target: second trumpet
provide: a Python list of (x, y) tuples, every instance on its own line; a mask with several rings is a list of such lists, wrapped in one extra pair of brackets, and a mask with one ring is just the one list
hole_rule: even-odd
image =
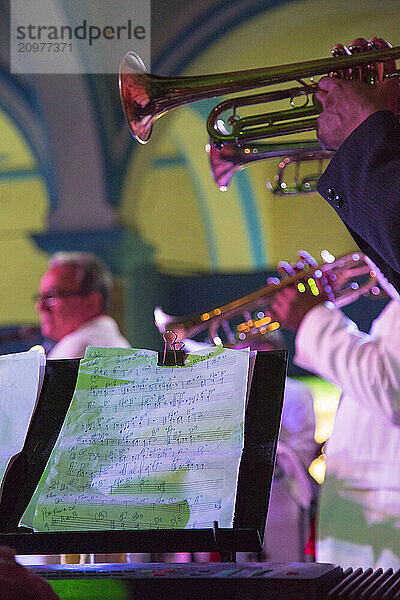
[(308, 267), (281, 281), (269, 284), (256, 291), (223, 305), (202, 313), (180, 317), (168, 315), (159, 306), (154, 309), (155, 323), (161, 334), (168, 330), (174, 330), (179, 341), (190, 338), (204, 332), (208, 342), (214, 345), (223, 345), (229, 347), (249, 346), (249, 342), (279, 328), (280, 324), (272, 319), (268, 313), (268, 309), (277, 293), (285, 287), (298, 284), (300, 292), (306, 284), (314, 295), (320, 294), (317, 280), (327, 278), (331, 287), (335, 305), (341, 307), (355, 301), (362, 295), (372, 294), (378, 295), (380, 290), (377, 284), (376, 275), (362, 253), (354, 252), (342, 257), (315, 267)]

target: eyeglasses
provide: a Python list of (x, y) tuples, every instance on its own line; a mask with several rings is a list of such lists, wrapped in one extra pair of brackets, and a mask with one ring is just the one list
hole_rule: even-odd
[(56, 305), (58, 300), (70, 297), (74, 297), (83, 296), (87, 295), (87, 293), (77, 292), (69, 292), (67, 291), (63, 292), (55, 292), (47, 294), (41, 294), (39, 293), (34, 295), (33, 298), (34, 303), (39, 303), (45, 305), (43, 306), (51, 307)]

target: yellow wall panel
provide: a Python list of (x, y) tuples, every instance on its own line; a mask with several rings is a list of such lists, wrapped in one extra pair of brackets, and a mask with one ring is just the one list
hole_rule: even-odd
[(35, 161), (30, 149), (27, 145), (25, 139), (12, 121), (5, 112), (0, 111), (0, 171), (10, 170), (20, 168), (31, 168), (35, 165)]
[(21, 231), (25, 230), (34, 231), (42, 231), (45, 227), (48, 208), (46, 190), (44, 183), (37, 177), (34, 179), (13, 180), (0, 183), (0, 231)]
[(23, 323), (37, 323), (38, 319), (34, 311), (32, 296), (36, 293), (39, 279), (46, 267), (46, 256), (39, 252), (29, 233), (45, 231), (47, 224), (48, 200), (47, 190), (44, 181), (36, 172), (35, 157), (23, 136), (6, 114), (0, 111), (0, 251), (2, 259), (0, 278), (0, 328)]
[(2, 266), (0, 276), (0, 326), (4, 326), (22, 323), (37, 323), (38, 321), (34, 308), (32, 297), (36, 292), (39, 279), (46, 268), (47, 260), (46, 255), (38, 250), (30, 237), (21, 235), (8, 239), (0, 239), (0, 254), (2, 258)]
[[(184, 152), (188, 162), (188, 169), (195, 173), (192, 177), (192, 184), (201, 189), (197, 189), (197, 196), (202, 194), (211, 222), (210, 235), (214, 235), (219, 266), (224, 271), (245, 269), (249, 262), (249, 246), (246, 231), (243, 227), (243, 214), (236, 189), (234, 185), (226, 192), (220, 192), (211, 177), (208, 156), (205, 150), (208, 139), (203, 120), (191, 109), (184, 109), (174, 113), (171, 117), (174, 136)], [(191, 218), (188, 212), (187, 219)]]
[[(156, 246), (155, 261), (161, 270), (166, 268), (174, 271), (179, 270), (186, 264), (188, 270), (207, 270), (209, 259), (204, 238), (203, 223), (195, 200), (190, 192), (190, 186), (186, 170), (182, 167), (176, 167), (169, 169), (148, 167), (141, 188), (141, 200), (129, 216), (129, 197), (125, 200), (124, 213), (127, 217), (123, 222), (139, 231), (143, 238)], [(191, 218), (188, 220), (188, 207), (190, 207)], [(180, 190), (187, 190), (183, 194)], [(171, 190), (171, 180), (173, 185)]]

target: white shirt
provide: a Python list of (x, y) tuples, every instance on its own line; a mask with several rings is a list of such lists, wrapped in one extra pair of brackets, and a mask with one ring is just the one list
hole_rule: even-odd
[(64, 337), (56, 343), (47, 356), (52, 359), (63, 358), (79, 358), (83, 357), (87, 346), (114, 347), (130, 347), (129, 343), (122, 335), (115, 320), (111, 317), (107, 315), (101, 315), (86, 322), (79, 328)]
[(345, 567), (400, 567), (400, 303), (391, 301), (374, 322), (369, 334), (364, 333), (340, 311), (321, 305), (312, 309), (303, 320), (297, 334), (295, 362), (304, 368), (312, 371), (342, 388), (342, 396), (336, 417), (332, 435), (327, 444), (327, 468), (326, 479), (322, 490), (318, 524), (319, 534), (317, 558), (318, 562), (333, 562)]

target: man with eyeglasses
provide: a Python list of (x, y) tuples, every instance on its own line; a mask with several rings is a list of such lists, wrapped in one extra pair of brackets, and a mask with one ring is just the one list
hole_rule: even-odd
[[(35, 309), (39, 315), (42, 335), (56, 343), (47, 354), (48, 358), (83, 358), (87, 346), (95, 346), (124, 348), (131, 346), (121, 333), (115, 320), (108, 314), (112, 287), (112, 278), (110, 272), (98, 257), (88, 252), (58, 252), (49, 259), (48, 268), (41, 278), (38, 293), (35, 297)], [(80, 561), (86, 562), (88, 555), (61, 555), (61, 562), (68, 563)], [(115, 555), (99, 555), (103, 561), (121, 562), (121, 557)]]
[(112, 285), (111, 275), (105, 266), (94, 254), (85, 252), (59, 252), (49, 259), (48, 269), (41, 278), (39, 285), (39, 292), (35, 297), (35, 308), (40, 317), (41, 328), (43, 336), (56, 342), (48, 354), (48, 358), (78, 358), (83, 357), (87, 346), (130, 347), (129, 343), (122, 335), (115, 320), (107, 314)]

